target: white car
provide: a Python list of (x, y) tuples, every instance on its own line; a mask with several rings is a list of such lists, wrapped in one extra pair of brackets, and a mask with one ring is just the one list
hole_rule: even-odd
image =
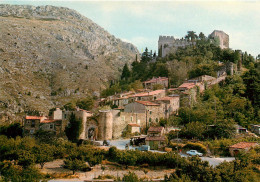
[(186, 152), (188, 155), (192, 156), (196, 156), (197, 155), (201, 157), (202, 156), (204, 155), (196, 150), (190, 150)]

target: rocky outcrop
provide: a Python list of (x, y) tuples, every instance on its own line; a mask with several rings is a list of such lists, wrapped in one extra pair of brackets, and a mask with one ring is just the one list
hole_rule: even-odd
[(75, 11), (67, 8), (50, 6), (38, 6), (40, 7), (28, 6), (0, 5), (0, 110), (0, 119), (5, 120), (14, 116), (20, 115), (26, 110), (38, 110), (46, 113), (50, 108), (62, 105), (74, 99), (82, 98), (89, 94), (95, 93), (105, 88), (107, 82), (111, 79), (117, 78), (125, 63), (130, 63), (135, 60), (135, 57), (138, 52), (135, 46), (121, 41), (87, 18), (81, 15)]

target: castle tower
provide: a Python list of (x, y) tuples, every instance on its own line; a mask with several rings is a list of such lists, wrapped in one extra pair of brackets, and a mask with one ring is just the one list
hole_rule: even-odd
[(219, 45), (221, 49), (229, 48), (229, 35), (222, 31), (218, 30), (215, 30), (208, 36), (214, 38), (218, 38), (219, 40)]
[(108, 140), (112, 139), (113, 123), (113, 115), (111, 111), (109, 110), (101, 110), (103, 111), (99, 111), (99, 118), (100, 116), (99, 120), (100, 122), (98, 128), (98, 139), (101, 140)]

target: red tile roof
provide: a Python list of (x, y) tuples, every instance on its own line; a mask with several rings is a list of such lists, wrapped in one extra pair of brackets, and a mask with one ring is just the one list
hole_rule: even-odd
[(196, 86), (196, 84), (194, 83), (184, 83), (177, 88), (183, 88), (190, 89)]
[(173, 91), (178, 90), (178, 88), (169, 88), (168, 91)]
[(43, 118), (43, 116), (26, 116), (25, 119), (28, 120), (39, 120)]
[(168, 81), (168, 78), (166, 77), (160, 77), (156, 78), (153, 78), (149, 80), (142, 82), (145, 83), (156, 83), (160, 81)]
[(143, 105), (150, 106), (158, 106), (160, 105), (153, 102), (147, 101), (137, 101), (135, 102), (139, 103)]
[(136, 97), (151, 96), (159, 94), (165, 92), (165, 90), (157, 90), (149, 92), (144, 92), (133, 95), (135, 97)]
[(146, 139), (144, 140), (149, 141), (165, 141), (166, 140), (165, 137), (161, 136), (154, 136), (152, 137), (146, 137)]
[(242, 142), (235, 144), (229, 147), (232, 148), (237, 148), (241, 149), (250, 148), (256, 145), (259, 145), (255, 142)]
[(161, 132), (163, 129), (163, 127), (159, 126), (161, 127), (157, 127), (153, 126), (149, 128), (148, 131), (149, 132)]
[(46, 119), (40, 122), (41, 123), (52, 123), (56, 121), (57, 120), (48, 119)]
[(140, 125), (134, 123), (130, 123), (127, 125), (134, 127), (140, 127)]

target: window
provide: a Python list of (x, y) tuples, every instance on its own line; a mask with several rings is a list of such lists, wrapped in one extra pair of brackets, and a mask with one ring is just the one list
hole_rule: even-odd
[(150, 111), (150, 114), (152, 114), (152, 111)]
[(27, 124), (30, 124), (30, 120), (27, 120)]
[(50, 124), (50, 129), (53, 129), (54, 128), (53, 124)]
[(158, 118), (156, 118), (156, 122), (158, 122)]
[(130, 119), (131, 123), (133, 120), (133, 116), (131, 116)]
[(33, 119), (31, 122), (31, 127), (35, 127), (35, 121)]
[(35, 130), (34, 129), (30, 129), (30, 134), (33, 134)]
[(125, 116), (122, 116), (122, 121), (125, 121)]

